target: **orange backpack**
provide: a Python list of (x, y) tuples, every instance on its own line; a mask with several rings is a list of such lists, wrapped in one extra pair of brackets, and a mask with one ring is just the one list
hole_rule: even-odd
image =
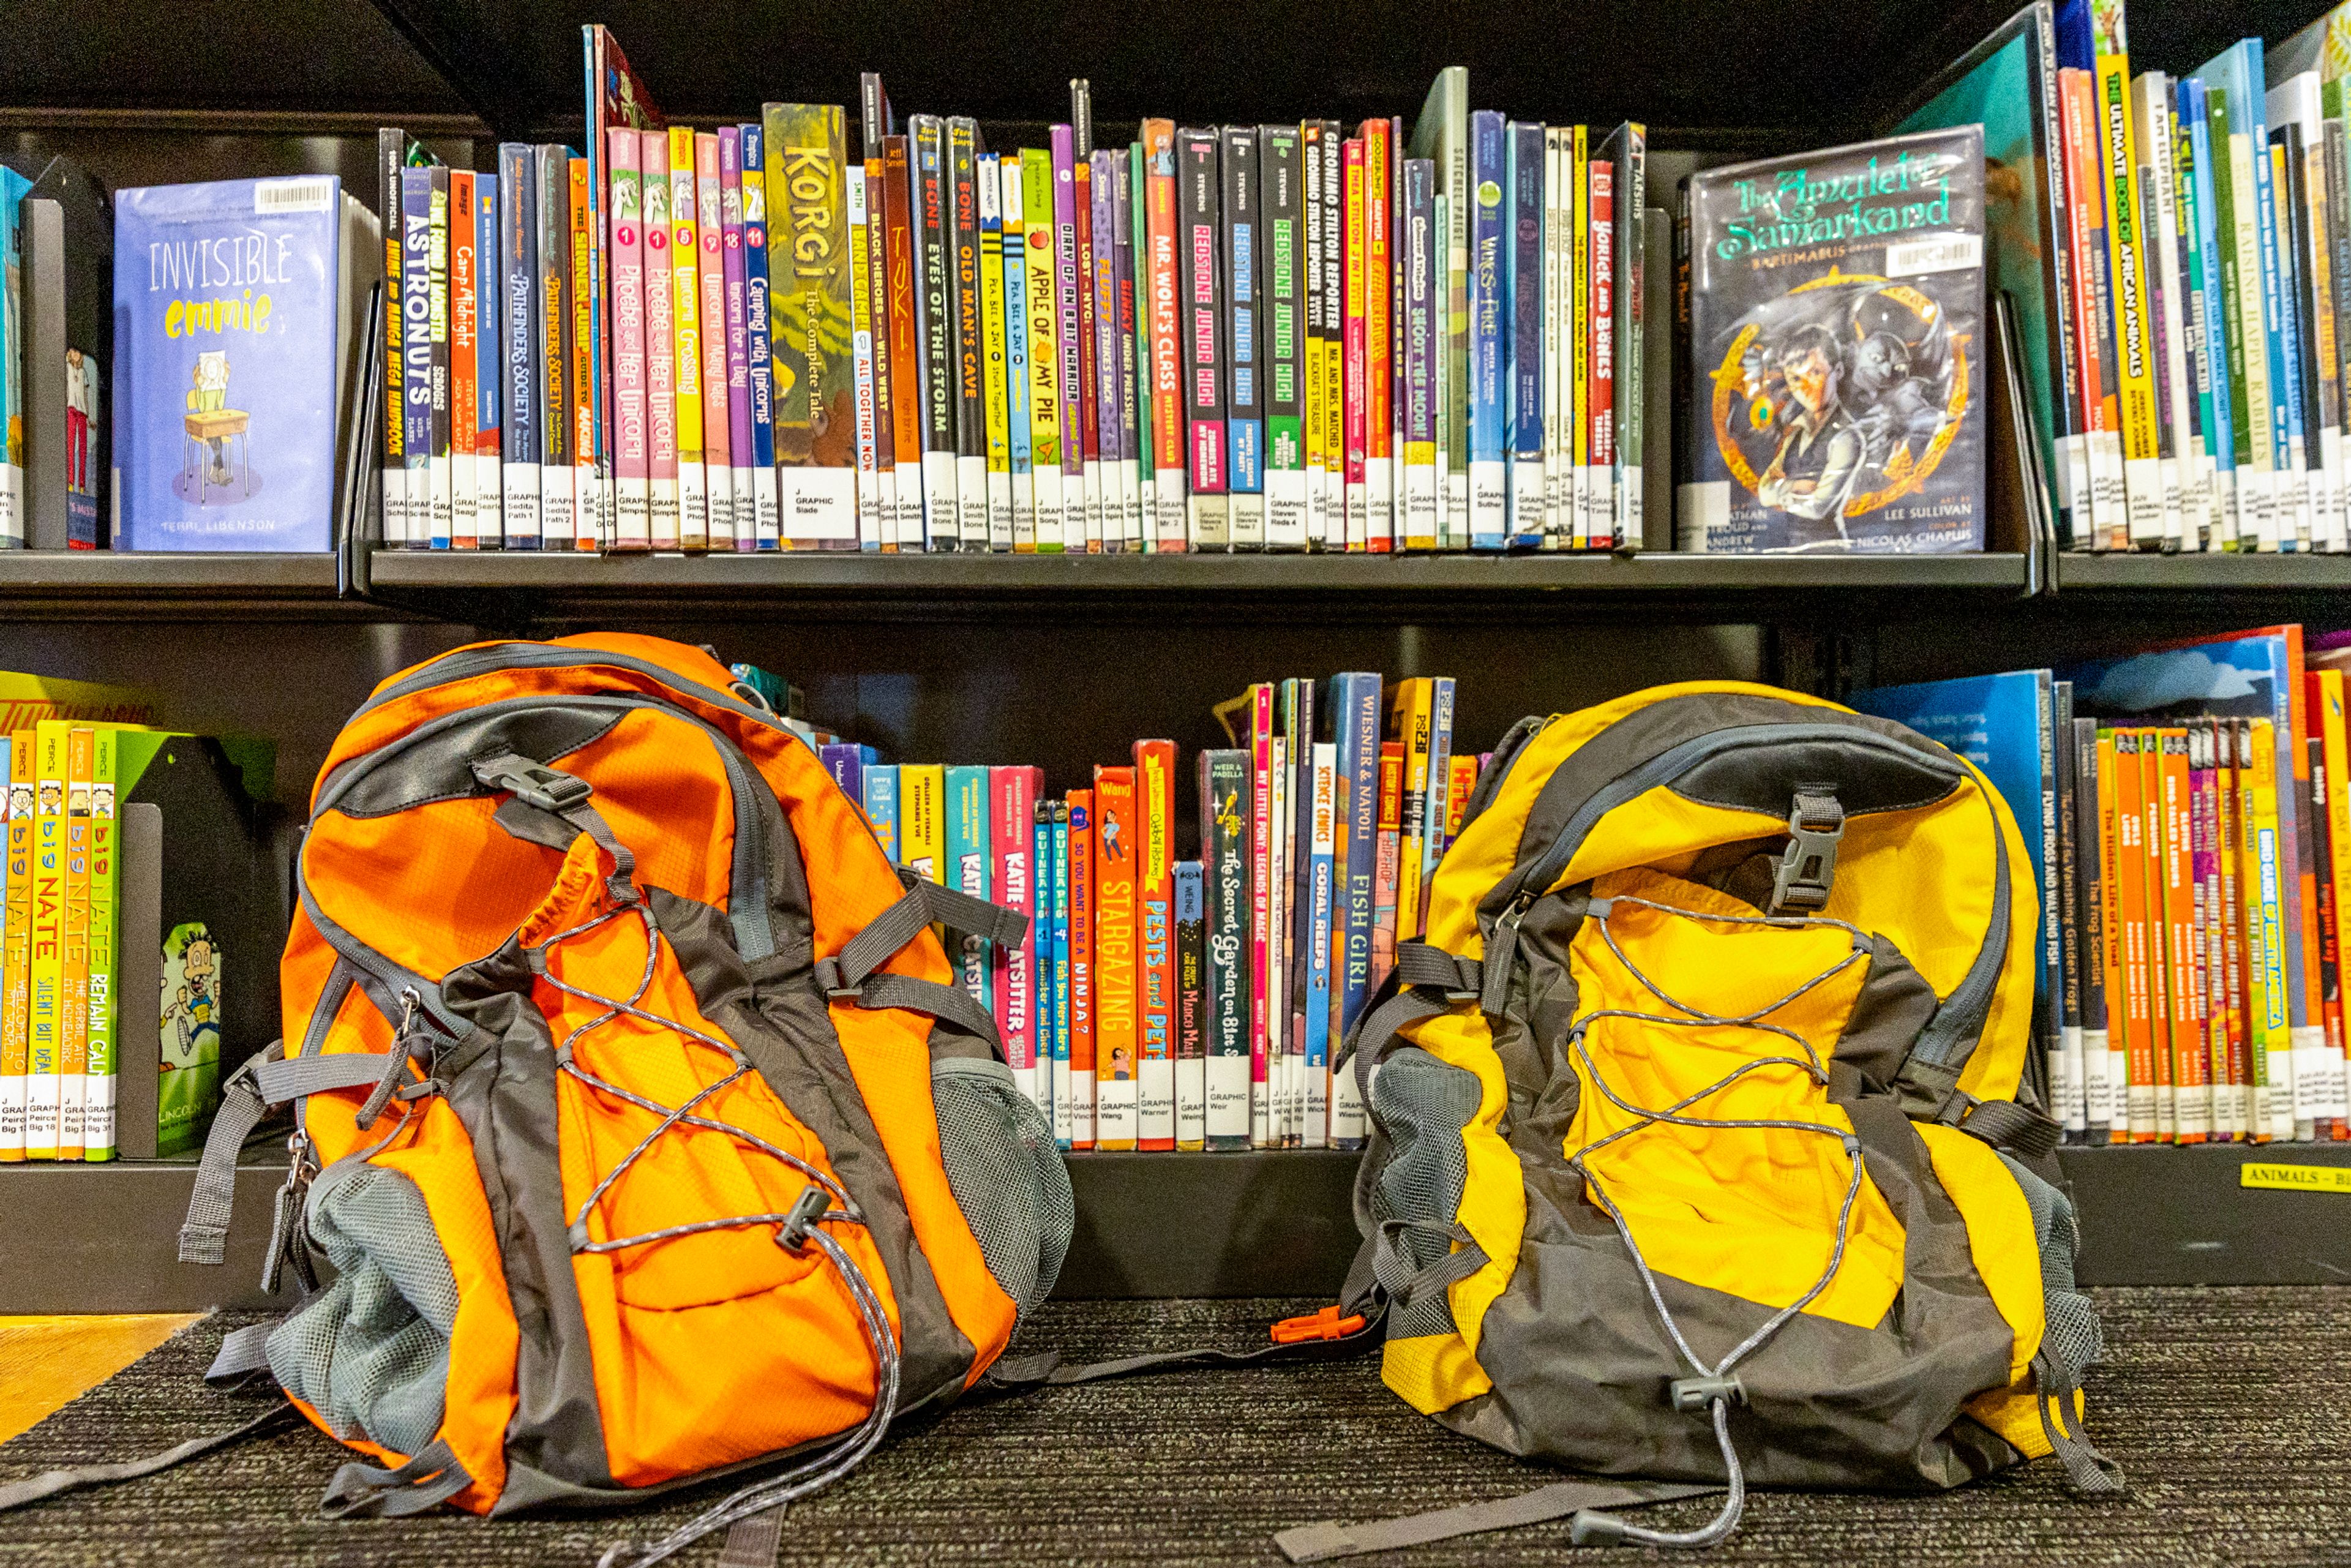
[(1049, 1130), (999, 1060), (992, 1019), (953, 978), (933, 922), (1017, 944), (1024, 917), (900, 875), (811, 750), (705, 653), (652, 638), (602, 635), (460, 648), (384, 683), (342, 730), (316, 785), (283, 977), (285, 1040), (236, 1073), (210, 1143), (181, 1249), (186, 1261), (221, 1261), (235, 1154), (267, 1105), (293, 1103), (297, 1130), (270, 1260), (308, 1273), (314, 1248), (336, 1272), (281, 1321), (232, 1335), (214, 1373), (269, 1372), (312, 1423), (375, 1461), (343, 1465), (327, 1492), (329, 1511), (407, 1514), (446, 1501), (478, 1513), (616, 1503), (758, 1461), (791, 1461), (626, 1561), (646, 1563), (813, 1490), (852, 1468), (898, 1415), (959, 1397), (998, 1361), (1020, 1315), (1051, 1289), (1073, 1225), (1071, 1186)]

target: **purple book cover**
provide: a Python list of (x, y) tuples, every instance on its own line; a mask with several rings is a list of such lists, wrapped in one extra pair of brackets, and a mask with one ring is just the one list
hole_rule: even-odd
[[(1081, 360), (1079, 292), (1084, 282), (1078, 277), (1074, 181), (1074, 136), (1071, 126), (1058, 123), (1050, 128), (1058, 328), (1061, 407), (1068, 412), (1064, 429), (1075, 429), (1082, 425), (1083, 374)], [(1062, 470), (1065, 476), (1083, 476), (1083, 440), (1063, 440)], [(1080, 550), (1084, 547), (1082, 523), (1074, 531)]]
[(744, 206), (741, 183), (740, 129), (729, 125), (717, 131), (721, 176), (726, 356), (727, 371), (727, 413), (730, 435), (730, 463), (737, 471), (734, 489), (737, 501), (735, 547), (741, 552), (758, 549), (757, 527), (747, 507), (753, 492), (753, 455), (744, 241)]
[(333, 175), (127, 189), (116, 194), (115, 343), (118, 541), (129, 549), (324, 551), (333, 548), (337, 461), (336, 394), (341, 188)]
[[(1103, 148), (1092, 153), (1090, 188), (1091, 234), (1096, 236), (1092, 256), (1095, 367), (1094, 399), (1100, 460), (1107, 465), (1121, 457), (1118, 400), (1120, 375), (1117, 351), (1115, 163), (1113, 152)], [(1104, 549), (1111, 549), (1113, 537), (1123, 541), (1123, 527), (1117, 533), (1105, 528)]]

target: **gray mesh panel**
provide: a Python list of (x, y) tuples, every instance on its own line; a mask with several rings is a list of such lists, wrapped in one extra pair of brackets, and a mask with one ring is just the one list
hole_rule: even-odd
[(340, 1437), (363, 1437), (404, 1456), (428, 1447), (441, 1425), (451, 1331), (459, 1303), (455, 1280), (420, 1192), (410, 1178), (388, 1168), (360, 1163), (326, 1173), (313, 1186), (308, 1207), (308, 1228), (340, 1277), (271, 1333), (267, 1348), (272, 1372), (289, 1393), (313, 1406)]
[(2072, 1204), (2066, 1195), (2005, 1154), (2000, 1156), (2019, 1183), (2031, 1210), (2038, 1242), (2044, 1301), (2045, 1324), (2043, 1349), (2071, 1383), (2078, 1384), (2084, 1371), (2102, 1358), (2102, 1332), (2093, 1303), (2075, 1289), (2074, 1261), (2079, 1234)]
[(933, 1090), (944, 1164), (954, 1197), (979, 1244), (990, 1273), (1026, 1317), (1053, 1289), (1074, 1228), (1074, 1204), (1066, 1167), (1040, 1110), (1018, 1090), (1008, 1069), (996, 1061), (948, 1058), (934, 1063)]
[[(1393, 1293), (1415, 1274), (1447, 1256), (1468, 1173), (1463, 1131), (1478, 1112), (1483, 1090), (1475, 1073), (1440, 1061), (1419, 1048), (1395, 1049), (1380, 1066), (1373, 1085), (1373, 1108), (1388, 1139), (1391, 1151), (1372, 1188), (1371, 1218), (1381, 1224), (1381, 1243), (1374, 1258), (1374, 1276)], [(1389, 1336), (1402, 1339), (1456, 1331), (1445, 1291), (1428, 1291), (1390, 1318)]]

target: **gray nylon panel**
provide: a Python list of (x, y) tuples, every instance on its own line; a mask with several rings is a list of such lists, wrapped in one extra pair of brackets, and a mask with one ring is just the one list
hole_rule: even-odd
[[(1406, 1046), (1390, 1052), (1374, 1081), (1373, 1110), (1384, 1130), (1390, 1149), (1369, 1193), (1370, 1216), (1383, 1238), (1374, 1262), (1374, 1272), (1390, 1290), (1447, 1256), (1468, 1174), (1463, 1131), (1478, 1112), (1482, 1092), (1476, 1074), (1439, 1061), (1418, 1048)], [(1389, 1337), (1406, 1338), (1456, 1331), (1446, 1292), (1430, 1291), (1388, 1318)]]
[(496, 789), (478, 781), (469, 769), (472, 759), (511, 753), (549, 765), (600, 738), (628, 715), (610, 705), (565, 705), (560, 698), (547, 698), (526, 706), (507, 704), (494, 709), (457, 716), (427, 744), (394, 744), (352, 759), (341, 788), (329, 780), (335, 809), (346, 816), (371, 817), (393, 814), (430, 801), (494, 794)]
[(2071, 1385), (2078, 1385), (2085, 1370), (2104, 1357), (2102, 1327), (2090, 1299), (2075, 1288), (2074, 1262), (2079, 1233), (2070, 1197), (2014, 1158), (2001, 1152), (2001, 1162), (2016, 1178), (2027, 1200), (2038, 1239), (2045, 1319), (2042, 1348)]
[(495, 955), (451, 973), (443, 988), (449, 1008), (469, 1019), (489, 1043), (448, 1082), (447, 1101), (466, 1126), (500, 1247), (503, 1267), (519, 1332), (517, 1370), (518, 1405), (507, 1436), (510, 1461), (583, 1486), (611, 1487), (587, 1333), (573, 1272), (558, 1151), (556, 1075), (552, 1042), (545, 1018), (528, 998), (535, 981), (515, 939), (510, 939)]
[(459, 1302), (455, 1279), (421, 1194), (409, 1176), (361, 1161), (329, 1171), (314, 1182), (307, 1206), (309, 1234), (337, 1272), (335, 1281), (285, 1320), (267, 1339), (270, 1371), (288, 1394), (311, 1405), (340, 1437), (364, 1437), (401, 1455), (415, 1454), (432, 1443), (443, 1417), (451, 1334)]
[(988, 1270), (1025, 1318), (1050, 1293), (1074, 1230), (1074, 1204), (1071, 1183), (1049, 1126), (1002, 1063), (949, 1058), (934, 1063), (933, 1088), (943, 1158), (951, 1189), (981, 1249)]
[(1851, 1065), (1870, 1090), (1882, 1091), (1890, 1088), (1919, 1034), (1933, 1017), (1938, 1002), (1930, 986), (1892, 943), (1882, 936), (1873, 936), (1867, 967), (1854, 1005), (1832, 1053), (1835, 1061)]
[(935, 1389), (960, 1390), (977, 1350), (955, 1324), (932, 1271), (914, 1238), (897, 1176), (862, 1097), (825, 1004), (810, 977), (804, 924), (797, 930), (778, 921), (778, 953), (747, 967), (729, 942), (729, 925), (717, 910), (655, 889), (648, 900), (705, 1018), (718, 1025), (747, 1056), (772, 1093), (822, 1143), (835, 1175), (866, 1217), (868, 1233), (882, 1258), (900, 1314), (902, 1405), (912, 1405)]

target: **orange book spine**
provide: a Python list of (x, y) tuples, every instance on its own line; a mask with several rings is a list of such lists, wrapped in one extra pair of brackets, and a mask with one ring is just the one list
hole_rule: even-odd
[(1072, 790), (1067, 797), (1070, 898), (1068, 915), (1069, 964), (1067, 998), (1073, 1102), (1071, 1145), (1074, 1150), (1094, 1147), (1096, 1103), (1096, 1049), (1094, 999), (1094, 911), (1093, 883), (1097, 848), (1093, 790)]
[(1097, 767), (1094, 771), (1096, 818), (1094, 952), (1094, 1012), (1097, 1071), (1096, 1089), (1097, 1147), (1107, 1150), (1134, 1150), (1138, 1140), (1137, 1011), (1137, 821), (1134, 768)]
[(2127, 1080), (2128, 1002), (2125, 973), (2125, 944), (2120, 917), (2119, 871), (2121, 857), (2120, 774), (2116, 731), (2101, 730), (2097, 737), (2095, 767), (2100, 845), (2101, 948), (2098, 957), (2103, 968), (2110, 1081), (2116, 1093), (2108, 1131), (2109, 1143), (2130, 1142), (2126, 1089)]
[(2140, 755), (2143, 731), (2127, 728), (2116, 731), (2117, 849), (2116, 873), (2122, 944), (2122, 979), (2126, 1001), (2126, 1096), (2130, 1142), (2156, 1142), (2158, 1129), (2149, 986), (2148, 923), (2146, 787)]
[(1139, 1148), (1171, 1151), (1176, 1145), (1173, 1049), (1176, 1015), (1173, 856), (1175, 743), (1169, 740), (1143, 740), (1134, 743), (1134, 808), (1138, 821), (1136, 877), (1138, 918), (1137, 972), (1139, 1051), (1141, 1077)]
[(2165, 883), (2165, 929), (2177, 1141), (2189, 1143), (2205, 1141), (2212, 1124), (2209, 1063), (2203, 1031), (2205, 1018), (2200, 966), (2195, 952), (2199, 927), (2191, 860), (2190, 773), (2187, 729), (2168, 727), (2159, 732), (2159, 766), (2164, 831), (2162, 866)]
[(2231, 1141), (2249, 1137), (2252, 1092), (2245, 1009), (2243, 920), (2241, 872), (2244, 829), (2239, 795), (2238, 755), (2240, 727), (2230, 719), (2219, 719), (2212, 724), (2215, 756), (2213, 799), (2219, 827), (2220, 933), (2220, 973), (2211, 989), (2218, 1015), (2215, 1033), (2221, 1063), (2215, 1070), (2215, 1134), (2225, 1133)]

